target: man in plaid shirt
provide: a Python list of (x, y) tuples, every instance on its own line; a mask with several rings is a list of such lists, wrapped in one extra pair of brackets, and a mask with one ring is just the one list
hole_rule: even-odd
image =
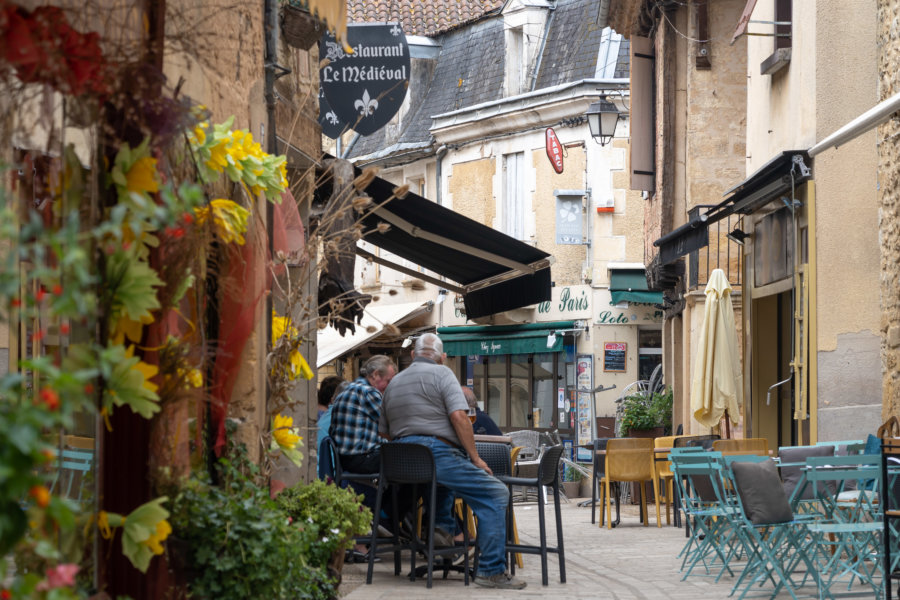
[(381, 441), (378, 434), (382, 405), (382, 393), (398, 370), (395, 364), (388, 356), (376, 355), (367, 360), (363, 368), (363, 374), (347, 386), (335, 399), (331, 413), (331, 422), (329, 433), (336, 445), (341, 466), (346, 471), (357, 473), (378, 473), (380, 468), (379, 448)]

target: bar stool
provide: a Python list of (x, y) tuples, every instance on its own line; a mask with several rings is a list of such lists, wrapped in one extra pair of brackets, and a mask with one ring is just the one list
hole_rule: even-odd
[[(421, 444), (391, 442), (381, 446), (379, 479), (376, 500), (375, 515), (380, 514), (384, 491), (390, 484), (393, 497), (391, 518), (393, 535), (391, 546), (380, 551), (394, 553), (395, 575), (400, 574), (400, 551), (409, 550), (411, 555), (411, 568), (410, 579), (414, 582), (416, 571), (416, 554), (420, 551), (424, 553), (427, 564), (427, 587), (432, 588), (434, 557), (457, 555), (461, 549), (455, 546), (444, 548), (434, 548), (434, 539), (437, 483), (434, 459), (430, 448)], [(424, 484), (428, 502), (427, 544), (421, 540), (416, 532), (412, 532), (412, 539), (407, 543), (401, 543), (397, 533), (399, 529), (399, 516), (397, 512), (397, 486), (405, 484), (412, 485), (414, 497), (419, 497), (418, 486)], [(366, 583), (371, 585), (373, 572), (375, 554), (379, 551), (377, 529), (372, 532), (369, 550), (369, 560)], [(462, 549), (465, 554), (464, 563), (464, 584), (469, 585), (468, 533), (466, 530)]]
[[(520, 552), (528, 554), (537, 554), (541, 556), (542, 579), (542, 585), (548, 586), (548, 553), (554, 553), (558, 555), (561, 583), (566, 583), (564, 546), (563, 539), (559, 483), (559, 464), (563, 451), (562, 444), (544, 449), (539, 465), (537, 475), (533, 477), (521, 477), (501, 476), (497, 478), (509, 486), (536, 487), (540, 534), (540, 546), (507, 543), (507, 552)], [(556, 547), (547, 546), (546, 525), (544, 512), (545, 492), (545, 487), (552, 487), (553, 493), (557, 535), (557, 543)], [(512, 511), (512, 497), (510, 493), (509, 513)], [(513, 573), (514, 566), (510, 565)]]

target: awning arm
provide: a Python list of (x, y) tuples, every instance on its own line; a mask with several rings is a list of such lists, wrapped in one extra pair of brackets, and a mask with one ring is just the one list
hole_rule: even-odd
[[(508, 271), (508, 272), (497, 275), (465, 286), (465, 293), (469, 293), (477, 290), (495, 285), (504, 281), (523, 276), (520, 271)], [(532, 263), (528, 267), (529, 269), (528, 274), (534, 273), (545, 268), (549, 268), (555, 261), (555, 257), (551, 256)]]
[(437, 285), (442, 288), (461, 294), (465, 294), (467, 289), (450, 283), (392, 262), (380, 257), (361, 248), (356, 247), (356, 254), (366, 259), (397, 271), (428, 282)]
[(533, 274), (536, 270), (528, 265), (450, 239), (424, 230), (412, 224), (383, 207), (375, 208), (373, 212), (394, 226), (414, 237), (424, 239), (440, 245), (454, 249), (489, 261), (494, 263), (503, 265), (525, 274)]

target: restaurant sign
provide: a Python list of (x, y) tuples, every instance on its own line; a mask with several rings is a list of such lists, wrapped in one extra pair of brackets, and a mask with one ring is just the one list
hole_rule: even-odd
[(320, 82), (326, 99), (338, 119), (361, 135), (369, 135), (385, 126), (399, 109), (406, 96), (410, 71), (410, 57), (405, 35), (398, 24), (359, 23), (347, 25), (346, 41), (352, 52), (347, 53), (343, 44), (337, 41), (331, 32), (326, 32), (320, 41), (319, 52), (323, 62), (320, 72)]

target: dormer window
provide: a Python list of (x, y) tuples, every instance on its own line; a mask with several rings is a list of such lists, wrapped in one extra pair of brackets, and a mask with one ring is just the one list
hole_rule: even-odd
[(524, 92), (527, 80), (526, 73), (527, 60), (526, 55), (526, 44), (524, 32), (522, 27), (514, 27), (506, 30), (506, 86), (507, 96), (512, 96)]

